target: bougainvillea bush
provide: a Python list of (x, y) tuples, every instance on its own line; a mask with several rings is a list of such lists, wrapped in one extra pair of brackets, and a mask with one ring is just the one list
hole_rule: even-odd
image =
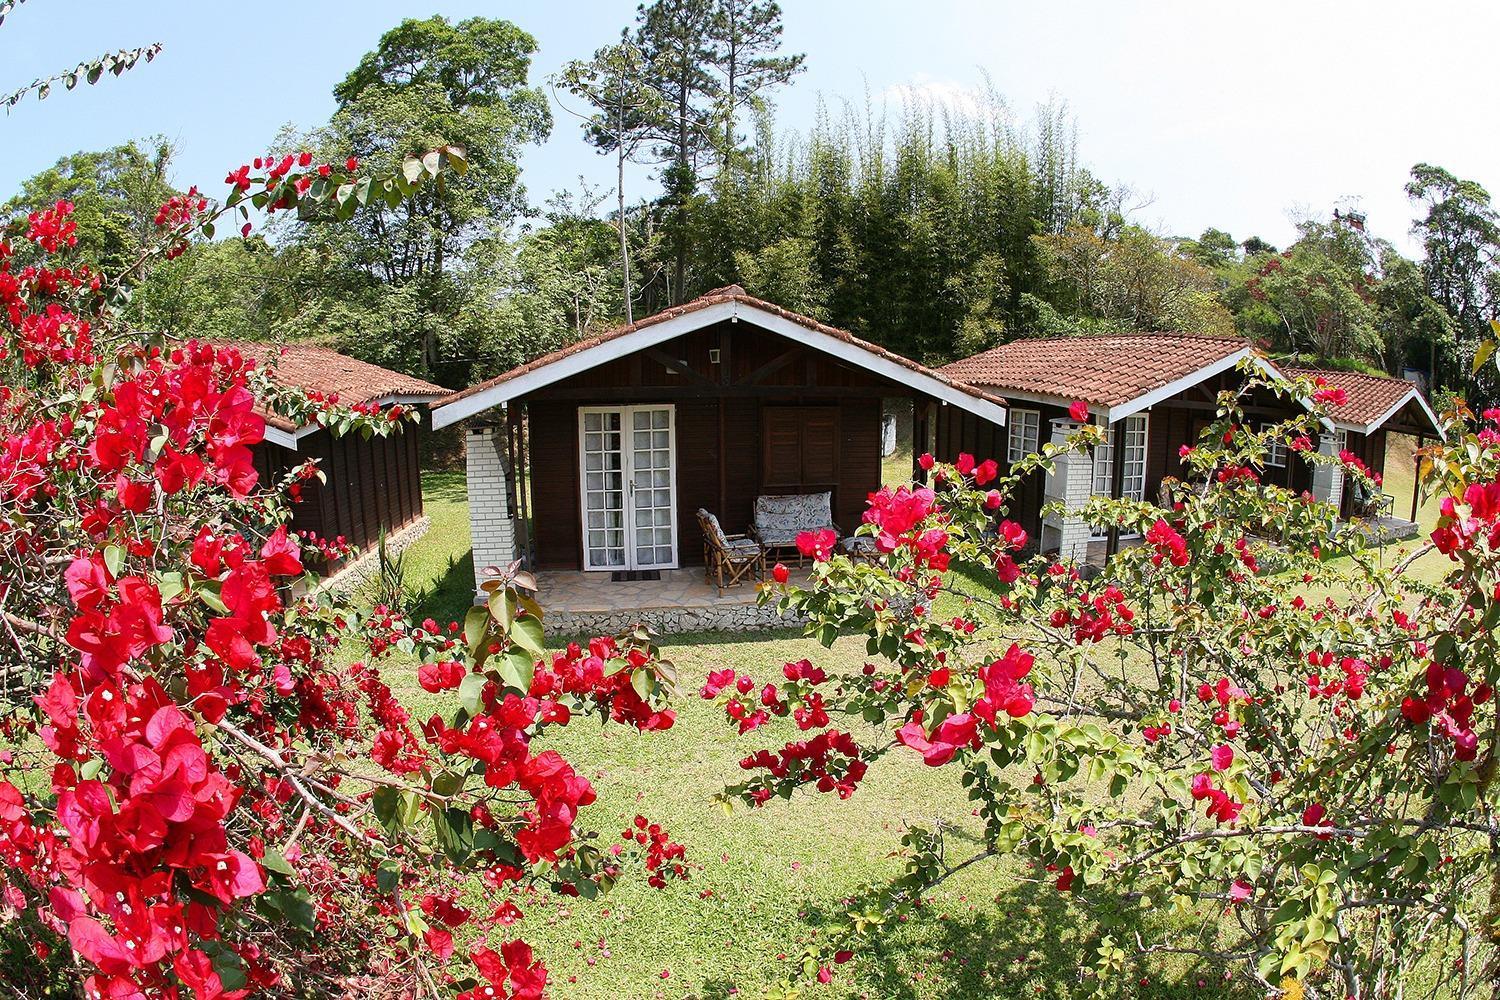
[[(1272, 434), (1315, 462), (1341, 465), (1347, 478), (1369, 475), (1351, 457), (1315, 454), (1316, 413), (1259, 432), (1246, 425), (1240, 395), (1225, 394), (1201, 444), (1182, 450), (1182, 474), (1169, 505), (1094, 499), (1082, 514), (1097, 526), (1140, 536), (1097, 572), (1027, 556), (1028, 533), (1002, 515), (1014, 478), (1049, 468), (1064, 452), (1097, 444), (1100, 429), (1083, 425), (1067, 448), (1049, 446), (1002, 477), (995, 462), (962, 455), (951, 465), (922, 456), (927, 484), (883, 489), (872, 497), (860, 531), (874, 538), (875, 558), (856, 561), (836, 552), (830, 532), (799, 540), (815, 567), (808, 587), (794, 589), (780, 566), (769, 598), (809, 616), (808, 632), (827, 644), (850, 631), (868, 638), (863, 671), (830, 675), (812, 661), (789, 663), (765, 677), (717, 671), (702, 688), (749, 743), (773, 716), (796, 721), (800, 739), (747, 751), (724, 803), (775, 809), (776, 798), (813, 792), (856, 800), (885, 755), (913, 755), (966, 788), (983, 832), (910, 827), (900, 842), (903, 872), (890, 883), (855, 888), (839, 931), (804, 955), (804, 974), (827, 981), (844, 963), (881, 948), (882, 932), (956, 872), (1016, 855), (1028, 862), (1039, 891), (1069, 894), (1104, 926), (1065, 977), (1081, 976), (1113, 994), (1130, 994), (1165, 953), (1268, 991), (1337, 998), (1487, 992), (1494, 987), (1500, 877), (1496, 854), (1496, 627), (1500, 611), (1500, 412), (1455, 415), (1422, 463), (1424, 485), (1444, 498), (1436, 531), (1412, 557), (1395, 566), (1327, 505), (1259, 481)], [(1452, 564), (1437, 586), (1404, 579), (1411, 561), (1436, 547)], [(1306, 383), (1282, 390), (1318, 406), (1337, 401), (1338, 390)]]
[[(411, 622), (382, 608), (348, 609), (311, 589), (302, 555), (338, 554), (339, 539), (299, 538), (287, 531), (288, 507), (313, 467), (262, 483), (251, 458), (269, 412), (323, 424), (336, 433), (389, 434), (410, 416), (300, 397), (232, 350), (125, 329), (115, 311), (129, 288), (75, 257), (71, 206), (62, 202), (0, 231), (0, 685), (0, 971), (8, 995), (107, 998), (282, 996), (459, 996), (469, 999), (542, 996), (547, 971), (521, 935), (529, 892), (596, 895), (632, 868), (657, 887), (687, 874), (683, 849), (643, 816), (622, 833), (593, 834), (580, 822), (595, 792), (545, 738), (582, 714), (650, 731), (670, 728), (674, 717), (661, 703), (672, 676), (645, 634), (630, 633), (544, 656), (540, 610), (507, 567), (488, 586), (491, 599), (460, 623)], [(229, 171), (222, 202), (192, 191), (161, 206), (151, 253), (169, 257), (229, 218), (246, 230), (263, 214), (292, 210), (337, 224), (374, 198), (393, 204), (465, 167), (461, 149), (445, 148), (403, 159), (386, 175), (297, 153), (263, 157)], [(416, 719), (393, 698), (376, 664), (391, 649), (421, 660), (418, 683), (443, 698), (444, 710)], [(334, 651), (342, 641), (361, 643), (371, 656), (350, 665)]]

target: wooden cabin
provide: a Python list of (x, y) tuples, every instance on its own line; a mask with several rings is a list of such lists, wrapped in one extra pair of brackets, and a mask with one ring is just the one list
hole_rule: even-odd
[[(1244, 388), (1246, 364), (1272, 379), (1286, 376), (1239, 338), (1173, 333), (1131, 333), (1017, 340), (943, 367), (940, 372), (1006, 399), (1010, 419), (1003, 429), (953, 410), (934, 410), (930, 445), (938, 458), (951, 461), (960, 451), (1008, 464), (1037, 449), (1071, 424), (1069, 405), (1078, 399), (1087, 404), (1092, 420), (1108, 427), (1106, 444), (1094, 450), (1091, 473), (1093, 494), (1156, 501), (1164, 479), (1181, 475), (1180, 448), (1198, 443), (1203, 432), (1215, 419), (1219, 392)], [(1409, 433), (1438, 437), (1438, 422), (1414, 384), (1371, 376), (1291, 370), (1302, 375), (1322, 374), (1349, 392), (1348, 412), (1324, 421), (1318, 445), (1333, 455), (1347, 448), (1378, 473), (1385, 469), (1386, 423)], [(1345, 518), (1354, 515), (1359, 501), (1338, 476), (1320, 475), (1285, 446), (1271, 449), (1260, 478), (1268, 483), (1311, 493), (1338, 505)], [(1043, 523), (1046, 480), (1034, 475), (1012, 499), (1009, 515), (1027, 528), (1044, 550), (1062, 550), (1076, 558), (1088, 540), (1058, 538), (1058, 526)], [(1265, 425), (1280, 423), (1303, 411), (1304, 403), (1259, 387), (1241, 403), (1247, 418)], [(1092, 540), (1107, 539), (1094, 528)]]
[[(310, 533), (330, 541), (341, 537), (354, 548), (349, 558), (319, 568), (328, 576), (377, 546), (382, 535), (401, 540), (424, 518), (421, 476), (423, 427), (405, 423), (399, 431), (383, 437), (354, 434), (337, 438), (316, 423), (299, 426), (279, 415), (265, 413), (266, 438), (252, 450), (262, 482), (274, 482), (304, 463), (315, 458), (324, 479), (310, 478), (299, 485), (300, 496), (292, 505), (291, 531), (301, 534)], [(326, 347), (307, 344), (274, 345), (241, 343), (233, 345), (285, 384), (334, 398), (347, 405), (420, 407), (448, 393), (443, 387), (340, 354)]]
[(467, 436), (470, 508), (477, 574), (520, 557), (535, 569), (633, 576), (702, 563), (705, 551), (696, 511), (713, 512), (727, 533), (746, 532), (757, 496), (830, 493), (833, 518), (846, 536), (860, 525), (868, 495), (880, 487), (882, 399), (897, 397), (960, 411), (994, 426), (1005, 427), (1006, 409), (998, 398), (854, 336), (754, 298), (733, 285), (625, 327), (595, 336), (439, 401), (432, 410), (435, 428), (471, 419)]

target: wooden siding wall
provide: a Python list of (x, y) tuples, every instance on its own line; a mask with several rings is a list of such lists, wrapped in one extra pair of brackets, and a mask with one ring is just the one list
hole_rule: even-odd
[[(341, 535), (361, 553), (377, 546), (382, 529), (389, 536), (423, 516), (421, 481), (421, 428), (408, 425), (399, 433), (367, 440), (355, 434), (336, 439), (324, 429), (302, 438), (296, 453), (264, 441), (254, 448), (255, 463), (264, 483), (274, 481), (302, 462), (316, 458), (327, 480), (326, 485), (313, 478), (302, 483), (301, 499), (292, 505), (291, 531), (309, 531), (330, 540)], [(345, 564), (341, 562), (322, 567), (325, 574), (330, 574)]]
[[(526, 397), (530, 445), (533, 524), (537, 569), (579, 569), (582, 564), (577, 410), (581, 406), (671, 403), (676, 407), (677, 515), (679, 565), (702, 564), (702, 540), (694, 514), (700, 506), (715, 513), (728, 533), (744, 532), (750, 526), (754, 497), (762, 492), (762, 409), (778, 405), (826, 409), (837, 422), (839, 447), (836, 482), (805, 483), (805, 489), (833, 489), (835, 517), (843, 531), (851, 533), (860, 522), (868, 494), (880, 487), (881, 398), (910, 395), (911, 390), (744, 322), (720, 324), (604, 364)], [(719, 363), (711, 363), (709, 351), (719, 351)], [(777, 491), (794, 491), (783, 483)]]
[[(960, 453), (968, 453), (980, 462), (992, 458), (1004, 468), (1009, 466), (1008, 429), (953, 407), (941, 406), (937, 408), (934, 456), (941, 461), (954, 462)], [(1006, 517), (1022, 525), (1030, 535), (1030, 544), (1037, 545), (1041, 536), (1041, 509), (1044, 503), (1045, 474), (1035, 473), (1023, 479), (1008, 502)], [(1013, 400), (1012, 409), (1031, 409), (1039, 411), (1038, 447), (1051, 441), (1051, 419), (1068, 416), (1066, 408)]]

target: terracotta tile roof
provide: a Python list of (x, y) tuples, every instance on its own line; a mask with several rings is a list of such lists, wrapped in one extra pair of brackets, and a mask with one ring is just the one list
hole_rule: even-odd
[(764, 311), (813, 331), (833, 337), (920, 374), (933, 378), (965, 394), (994, 405), (1005, 407), (1005, 401), (982, 388), (971, 385), (857, 337), (847, 332), (749, 295), (739, 284), (714, 289), (697, 298), (641, 319), (632, 324), (615, 328), (581, 340), (482, 382), (446, 396), (431, 405), (435, 409), (474, 395), (566, 358), (642, 329), (723, 303), (738, 302)]
[(1247, 343), (1242, 339), (1190, 333), (1135, 333), (1027, 339), (1017, 340), (942, 367), (941, 373), (1002, 394), (1020, 392), (1109, 407), (1121, 405), (1219, 362), (1247, 348)]
[[(266, 343), (239, 342), (223, 345), (237, 348), (244, 356), (255, 358), (259, 367), (272, 370), (274, 377), (284, 384), (324, 394), (337, 394), (342, 404), (366, 403), (393, 396), (413, 397), (418, 401), (425, 401), (445, 395), (450, 390), (426, 381), (347, 356), (324, 346), (302, 343), (279, 345)], [(279, 416), (266, 414), (267, 422), (284, 430), (297, 430), (291, 421)]]
[(1329, 415), (1336, 423), (1371, 428), (1385, 417), (1404, 399), (1415, 390), (1421, 396), (1419, 387), (1415, 383), (1402, 379), (1348, 371), (1295, 367), (1282, 367), (1288, 375), (1306, 378), (1322, 377), (1331, 385), (1344, 390), (1348, 400), (1341, 406), (1328, 406)]

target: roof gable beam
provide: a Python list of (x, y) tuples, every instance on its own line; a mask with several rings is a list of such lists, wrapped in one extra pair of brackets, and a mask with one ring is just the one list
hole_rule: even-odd
[(1001, 425), (1006, 423), (1005, 405), (972, 394), (946, 378), (899, 361), (878, 348), (862, 346), (796, 322), (750, 303), (730, 299), (638, 328), (528, 370), (433, 409), (433, 429), (439, 429), (609, 361), (654, 348), (664, 342), (723, 321), (737, 322), (741, 318), (806, 348), (813, 348), (823, 353)]

